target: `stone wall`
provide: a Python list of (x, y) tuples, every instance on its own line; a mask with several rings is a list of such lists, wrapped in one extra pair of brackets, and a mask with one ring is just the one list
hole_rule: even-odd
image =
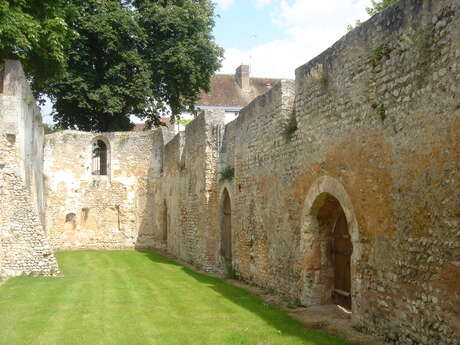
[(216, 206), (218, 202), (217, 168), (219, 156), (219, 148), (221, 144), (225, 118), (223, 110), (209, 110), (187, 125), (185, 132), (175, 136), (165, 147), (165, 165), (164, 174), (156, 187), (156, 194), (161, 196), (163, 200), (159, 207), (167, 212), (161, 214), (158, 224), (162, 224), (162, 231), (167, 233), (165, 237), (169, 251), (183, 259), (201, 268), (208, 270), (215, 270), (216, 262), (219, 258), (218, 253), (219, 249), (216, 234), (218, 227), (218, 210)]
[[(161, 194), (167, 205), (167, 244), (171, 252), (201, 268), (224, 271), (221, 248), (221, 235), (223, 220), (222, 197), (226, 188), (231, 199), (232, 257), (233, 270), (242, 279), (298, 300), (303, 304), (330, 303), (336, 273), (331, 263), (331, 232), (340, 212), (344, 213), (352, 248), (350, 259), (351, 281), (351, 305), (355, 324), (399, 344), (458, 344), (460, 337), (460, 247), (459, 215), (460, 203), (459, 177), (460, 51), (460, 2), (456, 0), (427, 1), (403, 0), (345, 36), (322, 54), (296, 70), (296, 82), (283, 81), (242, 110), (239, 117), (223, 128), (217, 114), (206, 112), (187, 126), (186, 132), (174, 138), (165, 148), (165, 171), (157, 186), (156, 195)], [(222, 180), (218, 172), (234, 167), (234, 179)], [(157, 225), (165, 218), (157, 211)]]
[[(60, 249), (93, 248), (98, 249), (129, 248), (146, 248), (162, 246), (161, 238), (154, 237), (155, 223), (156, 197), (153, 193), (153, 184), (163, 171), (163, 131), (103, 133), (97, 134), (66, 130), (46, 136), (45, 147), (46, 203), (46, 226), (53, 248)], [(109, 155), (107, 175), (94, 175), (92, 171), (92, 159), (93, 141), (99, 139), (107, 143)]]
[(19, 62), (7, 60), (0, 68), (1, 83), (0, 94), (0, 275), (8, 277), (23, 274), (35, 274), (54, 275), (59, 273), (56, 261), (50, 247), (43, 228), (44, 215), (43, 200), (43, 141), (44, 137), (41, 117)]
[[(91, 144), (96, 134), (65, 131), (46, 138), (45, 168), (47, 180), (46, 225), (55, 248), (83, 248), (161, 247), (202, 269), (235, 274), (241, 279), (292, 298), (305, 305), (330, 303), (337, 295), (337, 279), (343, 272), (337, 268), (337, 223), (345, 228), (350, 281), (349, 300), (356, 325), (399, 344), (460, 344), (460, 233), (459, 229), (460, 127), (460, 0), (400, 0), (397, 4), (349, 33), (322, 54), (296, 70), (296, 80), (280, 82), (241, 111), (237, 119), (226, 126), (221, 110), (206, 111), (173, 138), (163, 130), (145, 133), (109, 133), (100, 135), (109, 143), (111, 155), (109, 177), (91, 175)], [(231, 268), (223, 258), (223, 231), (231, 233)], [(231, 207), (223, 207), (227, 194)], [(75, 215), (72, 222), (65, 222), (71, 214)]]

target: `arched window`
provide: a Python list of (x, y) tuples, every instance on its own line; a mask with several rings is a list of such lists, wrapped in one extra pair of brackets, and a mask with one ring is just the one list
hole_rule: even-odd
[(107, 175), (108, 167), (108, 153), (107, 146), (105, 142), (101, 140), (96, 140), (93, 142), (92, 155), (92, 175)]

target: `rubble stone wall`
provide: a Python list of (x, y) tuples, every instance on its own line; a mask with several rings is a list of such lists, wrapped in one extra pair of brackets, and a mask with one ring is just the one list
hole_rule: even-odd
[[(154, 229), (156, 195), (153, 192), (153, 182), (162, 174), (163, 156), (163, 138), (160, 131), (154, 132), (144, 132), (90, 133), (67, 130), (47, 135), (45, 143), (46, 208), (46, 227), (53, 247), (57, 249), (68, 249), (87, 248), (102, 249), (125, 248), (149, 248), (155, 246)], [(93, 142), (98, 139), (104, 141), (108, 148), (108, 175), (92, 175), (92, 160)]]
[[(306, 305), (330, 303), (336, 271), (331, 262), (331, 240), (339, 215), (344, 214), (351, 248), (350, 263), (352, 316), (356, 325), (399, 344), (460, 344), (460, 232), (459, 227), (460, 181), (460, 0), (400, 0), (397, 4), (350, 32), (322, 54), (296, 70), (296, 81), (282, 81), (243, 109), (236, 120), (225, 126), (223, 110), (207, 110), (174, 137), (162, 130), (145, 133), (101, 133), (110, 145), (111, 161), (110, 175), (104, 178), (91, 176), (91, 144), (95, 134), (66, 131), (46, 137), (45, 169), (47, 178), (46, 224), (55, 248), (76, 248), (161, 247), (202, 269), (236, 274), (240, 279), (285, 295)], [(223, 228), (231, 224), (231, 267), (227, 267), (223, 255)], [(230, 207), (224, 210), (223, 199), (229, 193)], [(66, 222), (68, 213), (76, 216), (74, 223)]]
[[(221, 244), (223, 191), (228, 189), (231, 205), (233, 270), (241, 279), (286, 295), (304, 304), (329, 303), (334, 275), (328, 255), (330, 248), (325, 233), (328, 203), (336, 203), (345, 214), (352, 245), (351, 264), (351, 294), (354, 323), (399, 344), (458, 344), (460, 340), (460, 238), (459, 224), (460, 194), (459, 120), (460, 110), (460, 2), (456, 0), (427, 1), (401, 0), (398, 4), (378, 15), (345, 36), (322, 54), (296, 70), (296, 82), (282, 81), (242, 110), (238, 118), (224, 127), (214, 120), (215, 114), (206, 112), (187, 126), (187, 131), (174, 139), (165, 147), (165, 171), (157, 190), (167, 199), (170, 231), (167, 237), (168, 250), (204, 269), (224, 271)], [(234, 168), (234, 178), (223, 180), (219, 172)]]
[(19, 62), (6, 60), (0, 67), (2, 79), (0, 93), (0, 276), (8, 277), (23, 274), (32, 274), (55, 275), (59, 273), (58, 266), (50, 246), (43, 227), (44, 216), (43, 197), (44, 180), (43, 175), (43, 144), (44, 136), (41, 116)]

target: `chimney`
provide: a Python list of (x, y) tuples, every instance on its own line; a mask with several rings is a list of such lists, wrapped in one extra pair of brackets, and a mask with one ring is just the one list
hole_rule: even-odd
[(236, 70), (235, 77), (236, 81), (242, 90), (247, 91), (250, 89), (250, 78), (249, 65), (240, 65)]

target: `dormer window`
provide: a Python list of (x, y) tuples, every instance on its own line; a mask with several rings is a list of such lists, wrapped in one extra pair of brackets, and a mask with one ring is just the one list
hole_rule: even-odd
[(108, 169), (108, 151), (106, 143), (102, 140), (96, 140), (93, 142), (92, 153), (92, 175), (107, 175)]

